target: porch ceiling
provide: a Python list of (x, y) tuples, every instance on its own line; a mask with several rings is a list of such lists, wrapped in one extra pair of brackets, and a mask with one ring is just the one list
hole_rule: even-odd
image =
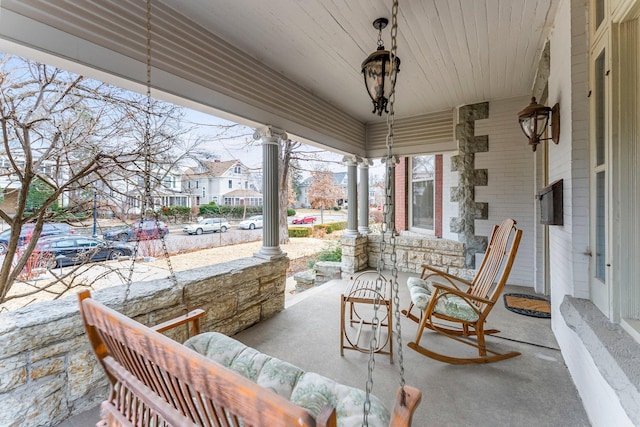
[[(300, 0), (153, 0), (154, 86), (164, 93), (165, 98), (250, 125), (270, 124), (283, 128), (300, 139), (327, 145), (340, 151), (364, 155), (370, 154), (372, 148), (367, 146), (367, 127), (385, 120), (371, 113), (372, 107), (363, 85), (360, 64), (375, 49), (377, 34), (371, 22), (378, 17), (391, 18), (391, 0)], [(415, 117), (431, 118), (450, 115), (453, 108), (464, 104), (531, 94), (537, 63), (552, 22), (557, 0), (401, 0), (399, 9), (398, 54), (402, 61), (397, 87), (396, 117), (415, 124)], [(140, 0), (98, 0), (90, 2), (63, 0), (5, 0), (1, 2), (0, 37), (137, 83), (144, 82), (144, 2)], [(431, 141), (437, 146), (453, 139), (451, 128)], [(382, 32), (386, 47), (390, 48), (390, 26)]]

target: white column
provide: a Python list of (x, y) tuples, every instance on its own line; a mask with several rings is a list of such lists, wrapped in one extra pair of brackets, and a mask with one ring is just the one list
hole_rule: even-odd
[(348, 223), (344, 235), (347, 236), (358, 236), (358, 223), (357, 225), (358, 218), (357, 214), (358, 210), (357, 179), (357, 167), (359, 158), (356, 156), (344, 156), (343, 161), (347, 167), (347, 188), (348, 210)]
[(266, 259), (272, 259), (282, 257), (287, 255), (281, 249), (279, 243), (279, 203), (278, 186), (279, 174), (278, 170), (280, 146), (280, 140), (287, 140), (287, 134), (282, 130), (269, 126), (256, 130), (253, 136), (255, 140), (261, 140), (263, 148), (263, 246), (254, 256)]
[(364, 159), (359, 163), (360, 181), (360, 188), (358, 206), (359, 211), (358, 232), (361, 234), (366, 235), (370, 233), (369, 224), (369, 168), (372, 164), (371, 159)]

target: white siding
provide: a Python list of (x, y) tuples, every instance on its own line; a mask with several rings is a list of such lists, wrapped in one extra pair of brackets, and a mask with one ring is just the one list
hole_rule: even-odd
[[(551, 41), (551, 72), (549, 80), (549, 105), (560, 103), (561, 131), (559, 144), (549, 144), (549, 183), (563, 178), (564, 226), (549, 226), (550, 252), (550, 280), (553, 305), (559, 305), (566, 294), (581, 298), (589, 298), (589, 285), (588, 281), (589, 259), (584, 255), (589, 245), (589, 202), (588, 161), (589, 157), (588, 140), (588, 87), (586, 29), (575, 25), (575, 22), (585, 22), (584, 9), (579, 7), (571, 12), (569, 2), (564, 2), (554, 29)], [(577, 16), (571, 24), (571, 13)], [(573, 41), (573, 47), (569, 44)]]
[(489, 118), (476, 121), (475, 135), (489, 135), (489, 151), (475, 154), (475, 169), (488, 169), (488, 186), (475, 186), (475, 202), (489, 202), (489, 213), (488, 220), (476, 220), (475, 225), (476, 235), (489, 236), (494, 225), (509, 217), (517, 220), (517, 227), (523, 230), (523, 235), (514, 265), (509, 278), (509, 284), (528, 286), (534, 286), (534, 262), (535, 240), (534, 236), (535, 214), (534, 155), (518, 124), (517, 113), (530, 102), (527, 96), (489, 102)]
[(559, 145), (550, 145), (549, 161), (550, 171), (549, 182), (562, 178), (564, 186), (564, 226), (550, 227), (550, 272), (552, 315), (552, 326), (566, 364), (570, 371), (593, 426), (632, 425), (621, 404), (618, 394), (604, 378), (600, 370), (582, 342), (581, 335), (567, 325), (559, 307), (566, 295), (582, 298), (589, 298), (589, 259), (584, 254), (589, 246), (589, 197), (588, 168), (589, 162), (588, 125), (588, 76), (587, 39), (584, 2), (579, 0), (565, 0), (559, 7), (551, 40), (551, 70), (549, 82), (549, 105), (560, 102), (561, 114), (561, 136)]

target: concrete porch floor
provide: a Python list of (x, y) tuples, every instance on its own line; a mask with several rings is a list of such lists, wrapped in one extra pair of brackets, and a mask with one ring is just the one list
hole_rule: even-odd
[[(422, 401), (414, 417), (413, 426), (590, 426), (589, 421), (550, 328), (550, 320), (518, 315), (505, 309), (501, 299), (489, 317), (489, 327), (500, 329), (502, 333), (487, 339), (489, 347), (502, 351), (518, 350), (522, 356), (487, 365), (449, 365), (427, 358), (407, 347), (406, 343), (414, 339), (418, 325), (408, 319), (401, 317), (404, 366), (406, 383), (420, 389), (423, 394)], [(312, 371), (336, 380), (344, 384), (364, 389), (366, 385), (368, 354), (346, 349), (344, 357), (340, 357), (340, 297), (347, 282), (343, 280), (334, 280), (296, 295), (288, 296), (285, 310), (275, 316), (236, 335), (236, 339), (267, 354), (286, 360), (308, 371)], [(391, 408), (399, 382), (399, 359), (396, 351), (394, 364), (390, 364), (388, 355), (376, 355), (373, 392)], [(421, 343), (440, 352), (455, 356), (474, 355), (474, 349), (427, 331)], [(94, 425), (98, 420), (98, 407), (63, 422), (59, 427), (73, 427)], [(400, 273), (399, 277), (400, 309), (408, 307), (409, 298), (405, 284), (408, 274)], [(505, 293), (532, 293), (531, 289), (507, 286)], [(365, 335), (362, 342), (369, 342)]]

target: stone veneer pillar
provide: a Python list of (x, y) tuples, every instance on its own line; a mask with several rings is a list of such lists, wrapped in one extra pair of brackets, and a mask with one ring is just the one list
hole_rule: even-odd
[(344, 156), (343, 161), (347, 166), (347, 194), (348, 204), (347, 227), (344, 234), (347, 236), (358, 236), (358, 217), (357, 180), (357, 167), (359, 159), (355, 156)]
[(467, 105), (459, 108), (456, 132), (459, 154), (451, 157), (451, 170), (459, 172), (459, 186), (451, 188), (451, 202), (458, 202), (459, 214), (458, 218), (451, 218), (450, 227), (451, 232), (458, 233), (458, 241), (465, 243), (465, 268), (475, 268), (475, 253), (485, 253), (487, 246), (487, 236), (475, 236), (475, 219), (488, 219), (488, 203), (475, 201), (475, 186), (486, 186), (488, 181), (487, 169), (475, 169), (475, 153), (489, 151), (489, 145), (488, 136), (475, 136), (475, 120), (489, 118), (489, 102)]
[(359, 163), (360, 181), (360, 188), (358, 205), (359, 203), (359, 211), (358, 232), (361, 234), (366, 235), (370, 233), (369, 224), (369, 167), (373, 162), (369, 159), (364, 159)]
[(263, 148), (263, 246), (254, 256), (265, 259), (272, 259), (286, 256), (279, 246), (279, 205), (278, 182), (279, 178), (278, 169), (280, 145), (280, 140), (287, 140), (287, 134), (282, 130), (267, 125), (266, 127), (256, 130), (253, 136), (255, 140), (261, 140)]

